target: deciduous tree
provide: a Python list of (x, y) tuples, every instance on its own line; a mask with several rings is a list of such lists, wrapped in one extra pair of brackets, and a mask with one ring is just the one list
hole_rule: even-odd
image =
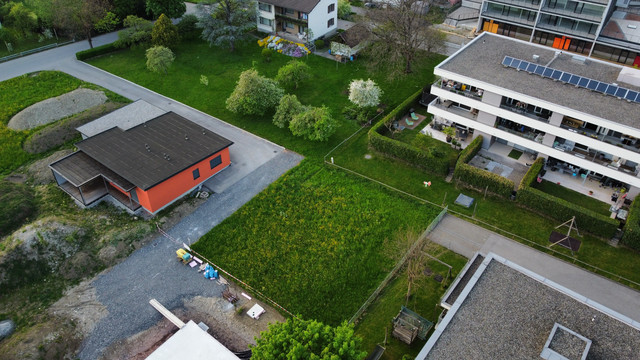
[[(401, 69), (405, 73), (411, 73), (413, 64), (420, 50), (435, 51), (442, 47), (444, 40), (444, 35), (437, 30), (430, 27), (430, 23), (426, 19), (425, 3), (420, 0), (397, 0), (394, 6), (389, 6), (385, 9), (375, 8), (367, 11), (368, 27), (374, 36), (369, 51), (372, 55), (372, 66), (386, 65), (391, 69)], [(389, 70), (390, 77), (395, 73)]]
[(115, 43), (115, 46), (120, 48), (129, 47), (137, 44), (146, 43), (151, 40), (151, 33), (153, 25), (150, 21), (133, 15), (128, 15), (123, 22), (125, 29), (118, 32), (118, 39)]
[(301, 61), (297, 60), (291, 60), (285, 65), (280, 68), (277, 75), (275, 79), (280, 85), (286, 88), (292, 88), (297, 89), (300, 83), (310, 78), (310, 70), (309, 66), (305, 63)]
[(278, 127), (283, 128), (289, 125), (289, 123), (293, 117), (305, 111), (305, 107), (298, 100), (296, 95), (288, 94), (281, 98), (277, 108), (273, 119), (273, 123)]
[(176, 45), (179, 41), (179, 36), (177, 27), (173, 24), (169, 18), (163, 14), (162, 14), (154, 24), (151, 33), (152, 41), (151, 39), (153, 45), (168, 47), (170, 48)]
[(337, 10), (339, 19), (348, 20), (349, 20), (351, 13), (351, 6), (348, 0), (338, 0), (338, 8)]
[(162, 14), (164, 14), (170, 18), (178, 18), (182, 16), (186, 11), (186, 6), (184, 0), (146, 0), (146, 9), (148, 14), (152, 15), (155, 20)]
[(344, 323), (334, 328), (317, 321), (309, 320), (300, 320), (291, 318), (283, 323), (270, 324), (268, 330), (261, 333), (260, 338), (256, 338), (256, 345), (251, 347), (253, 360), (292, 359), (329, 359), (352, 360), (361, 360), (365, 358), (366, 352), (362, 350), (362, 339), (354, 334), (353, 326)]
[(101, 20), (96, 23), (94, 27), (97, 32), (101, 33), (106, 33), (114, 31), (120, 22), (116, 14), (112, 12), (107, 12), (105, 16)]
[(376, 84), (373, 80), (369, 79), (365, 80), (360, 79), (354, 80), (350, 83), (349, 92), (349, 100), (354, 104), (360, 107), (372, 107), (378, 105), (383, 92)]
[(161, 46), (154, 46), (146, 50), (147, 63), (146, 64), (148, 69), (154, 72), (163, 72), (166, 74), (168, 69), (174, 61), (175, 57), (172, 51), (168, 48)]
[(255, 69), (250, 69), (241, 73), (235, 89), (226, 101), (227, 109), (233, 112), (248, 115), (263, 115), (268, 111), (276, 107), (280, 99), (284, 94), (284, 90), (273, 80), (259, 75)]
[(37, 27), (38, 23), (38, 19), (36, 14), (22, 3), (14, 3), (11, 7), (6, 17), (6, 25), (13, 27), (22, 37), (26, 37), (30, 35)]
[(92, 32), (95, 26), (106, 14), (110, 6), (107, 0), (53, 0), (53, 13), (54, 25), (68, 31), (74, 35), (81, 35), (86, 36), (91, 48), (93, 48), (92, 39)]
[(334, 133), (338, 125), (336, 120), (331, 115), (330, 110), (325, 106), (320, 107), (307, 107), (304, 112), (296, 115), (290, 121), (289, 127), (293, 135), (297, 136), (301, 136), (309, 140), (316, 141), (325, 141)]
[(257, 6), (255, 1), (251, 0), (217, 0), (211, 5), (207, 5), (199, 4), (197, 8), (199, 21), (198, 26), (203, 29), (202, 38), (210, 44), (219, 46), (228, 45), (231, 51), (234, 51), (236, 42), (248, 37), (248, 33), (253, 30), (256, 26)]

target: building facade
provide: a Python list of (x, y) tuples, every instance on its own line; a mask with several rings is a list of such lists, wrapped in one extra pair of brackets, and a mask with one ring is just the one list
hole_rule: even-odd
[(524, 40), (556, 48), (631, 66), (640, 66), (640, 1), (588, 0), (584, 1), (562, 0), (484, 0), (480, 8), (477, 29)]
[(485, 32), (439, 65), (433, 71), (440, 79), (431, 86), (431, 93), (438, 97), (427, 106), (435, 122), (452, 123), (468, 129), (474, 136), (483, 135), (483, 148), (488, 148), (496, 141), (538, 157), (544, 157), (554, 170), (590, 179), (613, 182), (613, 186), (627, 187), (632, 198), (640, 191), (640, 125), (637, 121), (640, 108), (640, 70), (555, 50), (551, 48)]
[[(301, 1), (287, 0), (267, 0), (258, 2), (258, 12), (257, 27), (259, 31), (270, 33), (287, 33), (296, 36), (302, 40), (306, 40), (310, 41), (334, 32), (337, 30), (337, 0), (305, 0)], [(311, 38), (307, 39), (307, 33), (311, 30)]]

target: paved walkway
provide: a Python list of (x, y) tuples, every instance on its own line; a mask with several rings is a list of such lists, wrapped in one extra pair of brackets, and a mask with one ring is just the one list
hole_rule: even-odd
[(492, 252), (545, 277), (565, 287), (637, 321), (640, 321), (640, 292), (634, 290), (603, 277), (516, 242), (451, 215), (446, 215), (440, 223), (428, 237), (433, 241), (443, 246), (470, 259), (477, 250), (485, 254)]

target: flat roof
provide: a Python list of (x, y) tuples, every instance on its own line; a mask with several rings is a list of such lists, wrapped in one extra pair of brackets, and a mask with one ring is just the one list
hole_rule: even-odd
[(63, 176), (72, 184), (76, 187), (78, 187), (94, 179), (99, 176), (103, 176), (114, 183), (122, 189), (128, 191), (136, 187), (131, 183), (82, 152), (78, 151), (67, 156), (51, 164), (50, 167)]
[(489, 254), (454, 305), (416, 359), (533, 359), (540, 358), (541, 353), (556, 323), (592, 341), (588, 354), (589, 359), (637, 359), (640, 346), (640, 324), (565, 288), (493, 254)]
[(237, 356), (205, 331), (199, 327), (196, 323), (190, 320), (185, 326), (178, 331), (146, 358), (148, 360), (167, 360), (182, 359), (186, 358), (191, 359), (234, 360), (240, 360)]
[(117, 127), (108, 130), (86, 139), (76, 144), (79, 149), (104, 166), (141, 189), (146, 190), (233, 144), (233, 142), (173, 112), (169, 112), (125, 131)]
[(589, 58), (584, 63), (573, 59), (575, 54), (563, 52), (554, 60), (556, 49), (534, 44), (500, 35), (485, 32), (455, 54), (440, 64), (437, 68), (474, 79), (479, 81), (535, 98), (580, 112), (634, 128), (640, 128), (640, 122), (635, 114), (640, 110), (640, 104), (630, 102), (575, 86), (514, 69), (505, 67), (501, 64), (505, 56), (533, 62), (533, 55), (539, 55), (538, 64), (545, 65), (552, 62), (548, 67), (607, 83), (616, 83), (620, 86), (640, 92), (640, 88), (620, 81), (617, 76), (624, 67)]
[(155, 118), (167, 112), (155, 106), (150, 104), (143, 100), (138, 100), (97, 119), (81, 126), (76, 129), (85, 137), (91, 137), (114, 127), (118, 127), (123, 130), (127, 130), (145, 122)]

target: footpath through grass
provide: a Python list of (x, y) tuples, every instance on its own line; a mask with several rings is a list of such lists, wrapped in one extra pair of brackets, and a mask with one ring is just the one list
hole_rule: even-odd
[(287, 173), (193, 245), (194, 249), (278, 302), (290, 311), (309, 319), (316, 319), (335, 325), (351, 317), (392, 268), (402, 252), (393, 241), (396, 232), (408, 228), (423, 230), (438, 213), (438, 209), (401, 197), (367, 181), (305, 160), (302, 164)]

